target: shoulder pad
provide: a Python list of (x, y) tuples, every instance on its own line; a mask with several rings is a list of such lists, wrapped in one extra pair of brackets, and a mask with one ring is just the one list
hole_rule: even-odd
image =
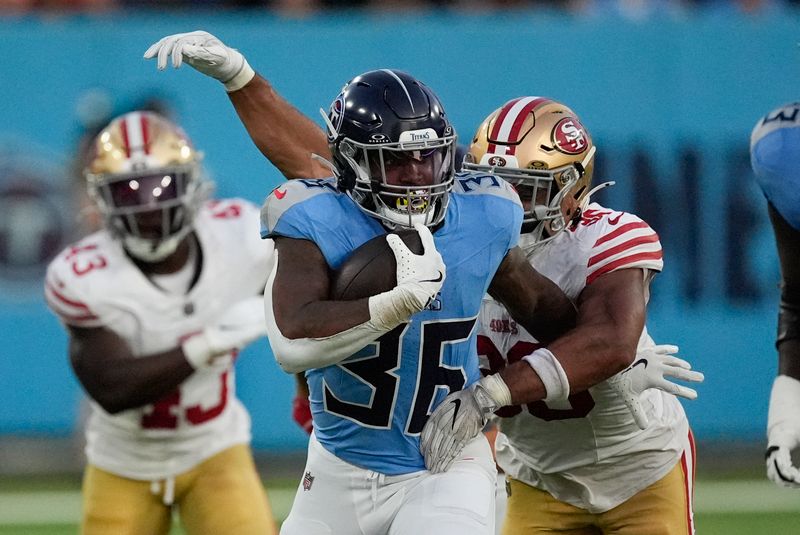
[(495, 175), (489, 173), (471, 172), (461, 172), (456, 174), (454, 182), (453, 192), (463, 194), (487, 194), (496, 196), (506, 198), (517, 204), (521, 204), (518, 195), (512, 186), (503, 179)]
[(758, 122), (751, 136), (750, 154), (752, 168), (757, 182), (767, 199), (788, 223), (796, 229), (800, 229), (800, 103), (794, 103), (772, 111)]
[(282, 215), (292, 207), (318, 195), (339, 195), (334, 177), (325, 179), (296, 179), (288, 181), (274, 189), (266, 199), (261, 210), (261, 231), (262, 237), (268, 236), (275, 228)]
[(591, 255), (588, 261), (587, 285), (601, 275), (619, 269), (636, 267), (660, 272), (663, 268), (663, 252), (658, 234), (645, 222), (634, 214), (606, 209), (594, 202), (585, 211), (575, 230), (586, 228), (587, 237), (591, 244)]
[(92, 295), (90, 278), (95, 272), (99, 273), (108, 267), (109, 259), (102, 251), (100, 245), (93, 241), (91, 236), (73, 245), (69, 246), (52, 260), (47, 269), (44, 292), (48, 306), (64, 323), (81, 327), (95, 327), (103, 324), (92, 304)]
[(760, 140), (772, 132), (784, 128), (800, 127), (800, 102), (790, 103), (772, 111), (760, 119), (756, 124), (751, 134), (750, 143), (751, 151)]

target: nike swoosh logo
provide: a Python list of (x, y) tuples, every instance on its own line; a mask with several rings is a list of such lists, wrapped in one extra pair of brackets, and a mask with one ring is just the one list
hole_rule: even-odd
[(631, 371), (637, 366), (641, 364), (646, 370), (646, 368), (648, 364), (648, 360), (646, 359), (641, 359), (639, 360), (638, 360), (634, 363), (627, 369), (623, 372), (621, 373), (627, 373)]
[(621, 218), (623, 214), (620, 214), (614, 218), (609, 217), (608, 220), (609, 224), (612, 225), (616, 225), (619, 221)]
[(453, 417), (452, 426), (453, 430), (455, 428), (456, 418), (460, 408), (461, 403), (461, 399), (455, 399), (450, 402), (454, 404), (455, 404), (455, 409), (453, 413)]
[(646, 359), (641, 359), (637, 361), (631, 366), (631, 369), (641, 364), (642, 365), (646, 368), (648, 365), (648, 360)]
[(284, 198), (286, 194), (286, 190), (282, 191), (276, 188), (274, 191), (275, 196), (279, 199), (279, 200)]
[(439, 270), (439, 273), (438, 278), (434, 279), (423, 280), (419, 282), (439, 282), (443, 280), (443, 274), (441, 270)]

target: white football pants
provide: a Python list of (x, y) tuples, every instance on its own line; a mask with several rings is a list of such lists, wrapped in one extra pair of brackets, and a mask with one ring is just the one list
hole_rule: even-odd
[(307, 463), (290, 514), (281, 527), (280, 535), (495, 535), (495, 491), (497, 474), (488, 443), (482, 434), (468, 444), (461, 455), (446, 473), (432, 474), (425, 470), (397, 476), (390, 476), (357, 467), (342, 460), (326, 450), (312, 435), (309, 442)]

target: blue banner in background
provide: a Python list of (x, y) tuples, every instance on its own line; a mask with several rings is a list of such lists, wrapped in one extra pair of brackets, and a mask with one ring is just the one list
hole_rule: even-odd
[[(221, 86), (186, 67), (161, 73), (141, 56), (149, 45), (167, 34), (204, 28), (244, 53), (253, 67), (315, 121), (350, 76), (382, 66), (407, 70), (437, 90), (465, 144), (485, 116), (508, 99), (523, 95), (547, 95), (571, 105), (594, 136), (599, 151), (595, 183), (614, 179), (618, 184), (595, 197), (602, 203), (639, 214), (659, 232), (665, 249), (665, 271), (654, 283), (648, 324), (658, 342), (680, 344), (683, 355), (707, 375), (697, 401), (685, 404), (698, 439), (763, 440), (770, 384), (776, 368), (775, 338), (779, 273), (764, 200), (751, 177), (747, 152), (750, 130), (761, 114), (799, 97), (800, 69), (796, 14), (768, 17), (718, 16), (632, 21), (514, 11), (504, 15), (358, 15), (319, 17), (298, 21), (251, 13), (201, 16), (131, 14), (127, 16), (0, 20), (0, 43), (13, 52), (0, 63), (0, 171), (0, 330), (3, 334), (0, 383), (5, 399), (0, 409), (0, 433), (69, 434), (78, 428), (83, 397), (67, 363), (65, 332), (46, 309), (41, 293), (41, 267), (52, 250), (78, 235), (76, 189), (81, 184), (68, 164), (80, 147), (84, 124), (153, 99), (165, 102), (201, 151), (220, 196), (241, 196), (258, 203), (283, 179), (250, 142)], [(304, 448), (305, 436), (290, 419), (294, 381), (274, 364), (266, 341), (261, 341), (238, 360), (239, 392), (252, 414), (255, 447), (281, 450)], [(16, 164), (3, 147), (23, 145), (42, 165)], [(40, 187), (24, 192), (13, 186), (20, 175)], [(51, 169), (24, 174), (20, 169)]]

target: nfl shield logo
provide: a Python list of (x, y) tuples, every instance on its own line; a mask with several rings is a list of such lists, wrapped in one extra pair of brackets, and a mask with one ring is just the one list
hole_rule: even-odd
[(310, 490), (314, 480), (314, 476), (311, 475), (310, 472), (306, 472), (303, 478), (302, 483), (302, 484), (304, 491), (308, 491)]

